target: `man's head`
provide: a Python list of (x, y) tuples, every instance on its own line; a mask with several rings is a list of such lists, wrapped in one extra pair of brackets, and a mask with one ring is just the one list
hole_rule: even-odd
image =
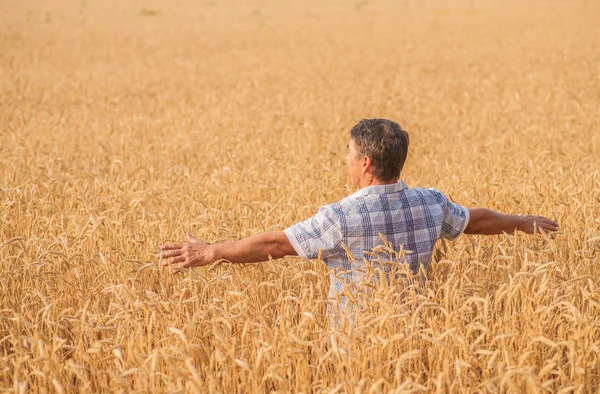
[(349, 144), (348, 164), (352, 183), (362, 188), (361, 178), (368, 175), (374, 177), (376, 183), (392, 183), (398, 180), (407, 156), (409, 143), (409, 135), (395, 122), (384, 119), (364, 119), (354, 126), (350, 132), (351, 140)]

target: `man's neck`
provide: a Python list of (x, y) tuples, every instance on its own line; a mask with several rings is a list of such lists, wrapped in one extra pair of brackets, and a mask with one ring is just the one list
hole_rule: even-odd
[(397, 180), (387, 181), (383, 181), (375, 177), (372, 176), (362, 179), (359, 185), (359, 189), (363, 189), (363, 188), (375, 185), (387, 185), (397, 183)]

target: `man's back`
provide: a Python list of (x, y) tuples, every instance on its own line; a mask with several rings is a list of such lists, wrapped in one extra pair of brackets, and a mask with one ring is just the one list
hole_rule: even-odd
[[(357, 282), (362, 281), (364, 258), (377, 264), (374, 248), (385, 245), (384, 238), (393, 250), (398, 251), (402, 249), (406, 252), (404, 260), (397, 263), (407, 263), (414, 273), (418, 272), (420, 265), (427, 269), (436, 241), (441, 237), (452, 240), (461, 234), (469, 221), (469, 210), (448, 200), (441, 192), (435, 189), (410, 189), (402, 182), (386, 185), (375, 185), (364, 188), (336, 203), (323, 206), (316, 215), (303, 222), (297, 223), (286, 229), (285, 233), (300, 256), (305, 259), (313, 259), (318, 257), (319, 253), (331, 271), (330, 297), (342, 290), (344, 280)], [(334, 275), (334, 270), (342, 270), (342, 274)], [(386, 273), (390, 268), (380, 267)], [(346, 249), (351, 253), (352, 257), (348, 255)]]
[[(316, 215), (303, 222), (295, 224), (284, 231), (300, 256), (305, 259), (317, 258), (319, 253), (331, 271), (330, 297), (343, 290), (343, 281), (361, 282), (364, 274), (364, 259), (371, 261), (377, 266), (377, 247), (384, 246), (386, 240), (393, 251), (405, 250), (404, 260), (397, 263), (407, 263), (415, 274), (421, 265), (427, 269), (436, 241), (441, 237), (452, 240), (463, 232), (469, 221), (469, 213), (468, 209), (451, 202), (438, 190), (418, 188), (410, 189), (402, 182), (392, 184), (368, 186), (336, 203), (323, 206)], [(389, 266), (379, 266), (383, 272), (389, 272)], [(335, 275), (335, 271), (343, 273)]]

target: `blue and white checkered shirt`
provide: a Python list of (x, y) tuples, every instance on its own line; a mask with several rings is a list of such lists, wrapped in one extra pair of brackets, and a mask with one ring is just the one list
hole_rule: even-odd
[[(360, 269), (364, 263), (363, 257), (370, 261), (377, 260), (373, 253), (375, 248), (385, 246), (382, 236), (388, 242), (387, 246), (395, 251), (403, 249), (406, 253), (403, 261), (399, 262), (408, 264), (413, 273), (417, 273), (421, 265), (426, 271), (437, 240), (442, 237), (449, 240), (454, 240), (463, 232), (469, 222), (469, 212), (467, 208), (452, 202), (437, 189), (409, 188), (401, 181), (396, 184), (368, 186), (337, 202), (321, 207), (317, 214), (284, 230), (291, 243), (300, 257), (304, 259), (318, 259), (319, 253), (330, 270), (330, 297), (343, 290), (343, 281), (361, 282), (365, 270)], [(355, 259), (353, 264), (345, 249), (349, 251)], [(341, 276), (334, 273), (338, 270), (344, 271)], [(381, 267), (384, 272), (389, 272), (389, 268)]]

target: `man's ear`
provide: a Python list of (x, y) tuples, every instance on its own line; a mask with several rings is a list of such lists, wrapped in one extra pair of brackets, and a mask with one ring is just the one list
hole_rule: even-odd
[(362, 157), (362, 173), (370, 173), (371, 168), (372, 164), (372, 160), (367, 156), (366, 155)]

